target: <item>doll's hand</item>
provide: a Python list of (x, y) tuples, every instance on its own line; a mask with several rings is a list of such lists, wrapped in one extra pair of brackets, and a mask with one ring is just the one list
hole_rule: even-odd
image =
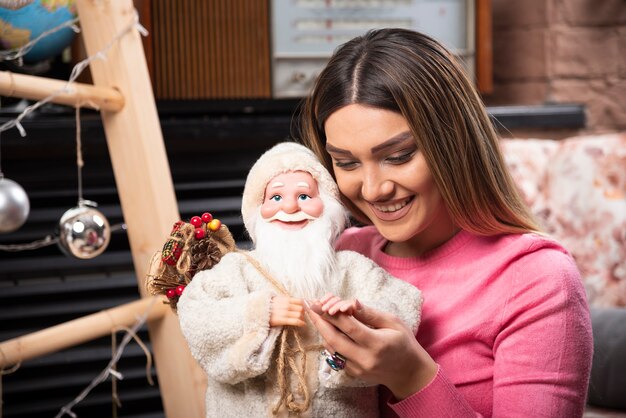
[(305, 326), (304, 317), (304, 308), (302, 299), (292, 298), (285, 296), (276, 296), (272, 298), (270, 310), (270, 327), (283, 326)]
[(321, 300), (317, 301), (321, 307), (322, 311), (327, 314), (333, 316), (339, 313), (346, 314), (352, 316), (354, 313), (360, 306), (359, 302), (355, 299), (349, 300), (344, 300), (336, 296), (331, 293), (327, 293)]

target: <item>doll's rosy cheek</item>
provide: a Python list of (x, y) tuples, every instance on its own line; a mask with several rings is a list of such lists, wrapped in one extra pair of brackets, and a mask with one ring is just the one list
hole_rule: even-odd
[(319, 218), (323, 212), (324, 206), (323, 201), (318, 197), (316, 197), (303, 202), (302, 202), (300, 206), (302, 211), (309, 215), (314, 217)]
[(275, 215), (280, 209), (280, 205), (276, 204), (276, 203), (269, 200), (266, 200), (261, 206), (260, 211), (262, 218), (267, 219), (268, 219)]

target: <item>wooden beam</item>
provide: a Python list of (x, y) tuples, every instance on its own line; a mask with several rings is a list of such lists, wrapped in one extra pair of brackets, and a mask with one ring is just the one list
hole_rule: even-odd
[(39, 331), (5, 341), (0, 344), (0, 370), (5, 368), (32, 359), (84, 343), (111, 333), (117, 327), (122, 326), (131, 327), (141, 315), (147, 314), (146, 322), (162, 318), (170, 309), (169, 305), (165, 305), (160, 297), (150, 297), (92, 314)]
[[(73, 82), (69, 86), (68, 92), (58, 93), (50, 102), (72, 106), (78, 106), (115, 112), (123, 109), (125, 101), (124, 97), (117, 89), (110, 87), (98, 87), (82, 83)], [(0, 71), (0, 95), (11, 97), (20, 97), (32, 100), (41, 100), (68, 87), (66, 81), (48, 78), (14, 73), (7, 71)]]
[(492, 9), (491, 0), (476, 0), (476, 73), (477, 85), (480, 92), (484, 94), (489, 94), (493, 92), (493, 46), (492, 23)]
[[(93, 60), (90, 67), (94, 85), (104, 87), (116, 87), (126, 98), (125, 108), (118, 112), (101, 112), (124, 219), (128, 227), (128, 235), (134, 265), (142, 295), (146, 292), (144, 284), (151, 257), (155, 251), (160, 250), (171, 229), (172, 224), (180, 218), (147, 66), (139, 33), (134, 29), (117, 41), (108, 52), (106, 60)], [(180, 330), (177, 316), (170, 311), (163, 319), (149, 325), (149, 329), (165, 413), (169, 417), (204, 417), (205, 375), (192, 357)], [(77, 6), (85, 47), (89, 56), (102, 49), (137, 17), (131, 0), (102, 1), (98, 0), (77, 0)]]

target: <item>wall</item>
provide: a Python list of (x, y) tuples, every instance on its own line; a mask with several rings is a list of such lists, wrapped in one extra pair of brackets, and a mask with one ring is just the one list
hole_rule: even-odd
[(484, 97), (488, 105), (564, 103), (581, 103), (586, 105), (587, 130), (591, 132), (626, 130), (626, 0), (492, 0), (493, 24), (494, 92)]

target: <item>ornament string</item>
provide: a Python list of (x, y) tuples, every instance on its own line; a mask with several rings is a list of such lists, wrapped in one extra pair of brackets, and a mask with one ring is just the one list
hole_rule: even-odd
[(17, 252), (27, 250), (32, 250), (41, 248), (58, 243), (58, 237), (51, 235), (47, 235), (42, 239), (34, 241), (29, 243), (23, 244), (6, 244), (0, 245), (0, 251), (13, 252)]
[[(0, 244), (0, 251), (11, 252), (16, 252), (28, 250), (33, 250), (56, 244), (58, 243), (58, 236), (54, 235), (48, 235), (44, 237), (44, 238), (27, 243), (23, 244)], [(126, 225), (122, 223), (110, 225), (110, 229), (112, 233), (121, 230), (126, 230)]]
[(84, 161), (82, 157), (81, 127), (80, 116), (80, 105), (77, 105), (75, 109), (76, 131), (76, 144), (77, 166), (78, 188), (78, 205), (82, 204), (83, 200), (82, 169), (84, 165)]
[(6, 122), (0, 126), (0, 132), (16, 127), (22, 137), (26, 136), (26, 131), (20, 123), (26, 116), (45, 104), (48, 103), (58, 96), (65, 93), (72, 93), (71, 85), (91, 62), (97, 59), (106, 60), (106, 54), (117, 42), (121, 38), (135, 28), (142, 36), (147, 36), (148, 32), (139, 22), (139, 16), (135, 9), (131, 22), (116, 35), (107, 45), (97, 52), (76, 64), (73, 68), (70, 76), (67, 82), (63, 88), (57, 90), (48, 96), (33, 104), (26, 107), (16, 118)]
[[(119, 379), (123, 378), (122, 374), (115, 370), (115, 366), (121, 357), (126, 346), (132, 339), (139, 340), (137, 332), (146, 321), (149, 312), (152, 308), (157, 298), (153, 298), (146, 310), (137, 320), (131, 328), (122, 327), (126, 332), (119, 345), (116, 349), (111, 359), (107, 365), (97, 377), (75, 398), (70, 402), (62, 407), (55, 418), (59, 418), (67, 414), (73, 418), (77, 418), (77, 416), (71, 409), (85, 399), (88, 394), (97, 386), (104, 381), (111, 375), (115, 376)], [(137, 342), (146, 354), (148, 361), (147, 369), (148, 377), (148, 382), (153, 384), (149, 373), (152, 362), (150, 353), (145, 344)], [(115, 331), (116, 327), (111, 327)]]
[[(155, 385), (151, 375), (152, 361), (152, 356), (149, 350), (145, 344), (135, 332), (129, 328), (124, 326), (119, 326), (114, 329), (111, 334), (112, 348), (112, 356), (115, 355), (117, 344), (117, 338), (116, 333), (120, 331), (124, 331), (132, 335), (133, 338), (138, 345), (143, 351), (146, 357), (146, 377), (148, 382), (151, 386)], [(117, 388), (117, 380), (123, 380), (123, 375), (117, 371), (117, 365), (113, 364), (111, 367), (112, 395), (112, 414), (113, 418), (117, 418), (117, 408), (121, 408), (121, 402), (118, 395)]]
[[(117, 418), (118, 414), (116, 413), (121, 406), (121, 402), (118, 395), (117, 386), (118, 376), (120, 376), (120, 381), (122, 377), (117, 370), (117, 365), (113, 364), (111, 367), (111, 382), (112, 414), (112, 418)], [(116, 332), (114, 329), (111, 334), (111, 355), (114, 356), (117, 344), (117, 339)]]

